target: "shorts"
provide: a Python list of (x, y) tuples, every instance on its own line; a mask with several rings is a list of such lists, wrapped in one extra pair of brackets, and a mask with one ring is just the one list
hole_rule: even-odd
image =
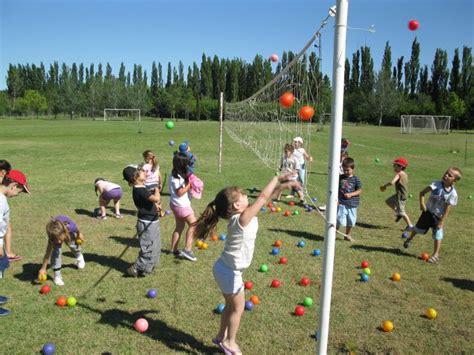
[(424, 211), (420, 216), (415, 226), (416, 233), (422, 234), (426, 234), (429, 229), (432, 228), (432, 238), (435, 240), (442, 240), (444, 236), (443, 235), (443, 229), (438, 228), (439, 221), (439, 217), (428, 211)]
[(399, 199), (397, 195), (395, 194), (386, 199), (386, 203), (396, 211), (397, 215), (398, 216), (402, 216), (406, 215), (405, 208), (407, 200), (403, 200)]
[(183, 219), (193, 214), (194, 214), (193, 210), (191, 206), (185, 207), (178, 207), (172, 204), (169, 205), (175, 216), (175, 217)]
[(213, 269), (213, 275), (223, 294), (236, 294), (242, 292), (244, 289), (242, 274), (243, 274), (241, 270), (235, 270), (226, 265), (220, 258), (215, 263)]
[(352, 207), (340, 204), (339, 204), (337, 212), (337, 226), (350, 227), (351, 227), (355, 226), (357, 218), (357, 207)]
[(103, 192), (101, 195), (101, 199), (105, 200), (106, 201), (114, 200), (115, 201), (120, 200), (122, 196), (122, 190), (120, 187), (107, 191)]

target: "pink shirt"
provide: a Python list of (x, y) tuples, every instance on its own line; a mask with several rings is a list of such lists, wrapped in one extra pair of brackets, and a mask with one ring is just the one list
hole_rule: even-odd
[(158, 184), (159, 182), (159, 177), (160, 171), (159, 166), (157, 166), (155, 171), (152, 171), (152, 164), (151, 164), (148, 163), (143, 165), (143, 170), (145, 171), (146, 175), (146, 179), (144, 184), (147, 185), (154, 184)]

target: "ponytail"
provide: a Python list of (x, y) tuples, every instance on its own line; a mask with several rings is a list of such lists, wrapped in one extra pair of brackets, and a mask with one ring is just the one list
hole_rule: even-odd
[(195, 238), (205, 240), (211, 232), (215, 230), (219, 219), (215, 206), (215, 201), (210, 202), (195, 223), (194, 221), (193, 226), (195, 226), (194, 236)]

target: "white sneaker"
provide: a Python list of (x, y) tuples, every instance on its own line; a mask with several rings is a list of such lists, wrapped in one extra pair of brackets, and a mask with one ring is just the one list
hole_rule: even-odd
[(63, 286), (64, 284), (64, 282), (61, 275), (60, 275), (53, 277), (53, 281), (56, 285), (60, 286)]
[(77, 258), (77, 262), (76, 264), (78, 269), (84, 269), (85, 267), (85, 261), (83, 256), (82, 254), (78, 257)]

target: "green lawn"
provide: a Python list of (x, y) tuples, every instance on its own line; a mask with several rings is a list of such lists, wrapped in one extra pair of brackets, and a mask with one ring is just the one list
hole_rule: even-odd
[[(178, 122), (173, 130), (166, 130), (163, 122), (144, 122), (140, 124), (132, 122), (13, 120), (0, 120), (0, 157), (27, 174), (32, 194), (10, 200), (15, 251), (26, 258), (13, 264), (0, 284), (0, 293), (12, 297), (8, 306), (14, 313), (0, 319), (1, 353), (28, 354), (40, 351), (45, 342), (55, 342), (58, 353), (82, 354), (123, 353), (216, 353), (217, 349), (211, 342), (219, 327), (219, 316), (212, 311), (223, 299), (210, 271), (223, 246), (222, 242), (209, 242), (209, 250), (196, 250), (198, 261), (194, 264), (162, 253), (160, 266), (152, 276), (136, 279), (123, 277), (125, 270), (138, 254), (131, 189), (122, 180), (121, 171), (128, 163), (140, 161), (143, 150), (152, 149), (157, 153), (163, 174), (170, 172), (173, 148), (167, 142), (188, 140), (197, 158), (196, 173), (206, 182), (203, 200), (193, 200), (193, 208), (198, 214), (222, 187), (235, 184), (244, 188), (261, 187), (274, 175), (253, 154), (224, 136), (223, 173), (217, 174), (218, 123), (214, 122)], [(473, 296), (474, 286), (472, 240), (474, 200), (466, 197), (474, 192), (474, 154), (472, 135), (459, 133), (448, 135), (401, 135), (398, 128), (344, 126), (344, 133), (352, 142), (351, 155), (356, 161), (356, 172), (363, 184), (358, 225), (353, 231), (354, 243), (337, 240), (329, 338), (329, 353), (353, 351), (360, 353), (473, 353)], [(318, 324), (322, 258), (309, 255), (314, 248), (323, 249), (323, 220), (318, 214), (302, 211), (300, 216), (284, 217), (280, 214), (262, 213), (259, 217), (260, 228), (253, 263), (244, 275), (256, 285), (247, 297), (258, 294), (262, 303), (244, 314), (238, 338), (242, 351), (247, 354), (307, 354), (315, 351), (314, 334)], [(391, 160), (402, 155), (409, 160), (410, 191), (415, 195), (452, 165), (463, 168), (464, 176), (457, 186), (459, 202), (447, 220), (440, 263), (432, 265), (417, 259), (422, 251), (432, 252), (431, 236), (419, 236), (406, 251), (400, 238), (402, 223), (396, 224), (384, 200), (393, 191), (379, 192), (378, 186), (392, 178)], [(34, 281), (46, 247), (45, 226), (50, 216), (66, 214), (76, 221), (87, 239), (83, 247), (86, 263), (85, 270), (75, 270), (71, 252), (63, 256), (65, 286), (57, 287), (48, 279), (53, 291), (47, 295), (38, 294), (40, 286)], [(121, 208), (126, 217), (120, 221), (110, 217), (105, 221), (98, 221), (90, 215), (98, 205), (92, 184), (98, 176), (120, 184), (125, 189)], [(309, 149), (315, 160), (308, 181), (314, 188), (311, 192), (323, 204), (326, 198), (329, 129), (317, 132), (315, 127)], [(175, 219), (166, 216), (160, 223), (163, 246), (168, 249)], [(59, 308), (53, 304), (59, 295), (75, 296), (79, 302), (75, 308)], [(313, 297), (314, 304), (302, 318), (292, 315), (294, 308), (308, 296)], [(372, 273), (369, 283), (359, 282), (359, 263), (365, 259), (370, 261)], [(275, 239), (283, 240), (281, 255), (290, 259), (287, 265), (278, 264), (279, 257), (270, 254)], [(133, 322), (142, 316), (149, 320), (150, 328), (145, 334), (134, 331)], [(419, 214), (417, 199), (412, 198), (406, 209), (415, 223)], [(396, 327), (390, 334), (379, 330), (383, 320), (391, 320)], [(440, 315), (434, 321), (424, 318), (427, 307), (434, 307)], [(152, 300), (146, 297), (148, 288), (158, 289), (158, 297)], [(308, 287), (299, 286), (298, 282), (305, 275), (312, 280)], [(401, 274), (401, 282), (392, 282), (389, 278), (394, 271)], [(277, 289), (270, 288), (271, 280), (277, 278), (283, 285)], [(261, 263), (270, 265), (267, 273), (257, 272)], [(466, 139), (469, 140), (466, 167), (464, 152)], [(306, 248), (296, 248), (298, 240), (306, 241)], [(217, 232), (226, 232), (226, 223), (222, 221)], [(282, 204), (283, 211), (299, 209)], [(169, 197), (165, 194), (165, 207)]]

